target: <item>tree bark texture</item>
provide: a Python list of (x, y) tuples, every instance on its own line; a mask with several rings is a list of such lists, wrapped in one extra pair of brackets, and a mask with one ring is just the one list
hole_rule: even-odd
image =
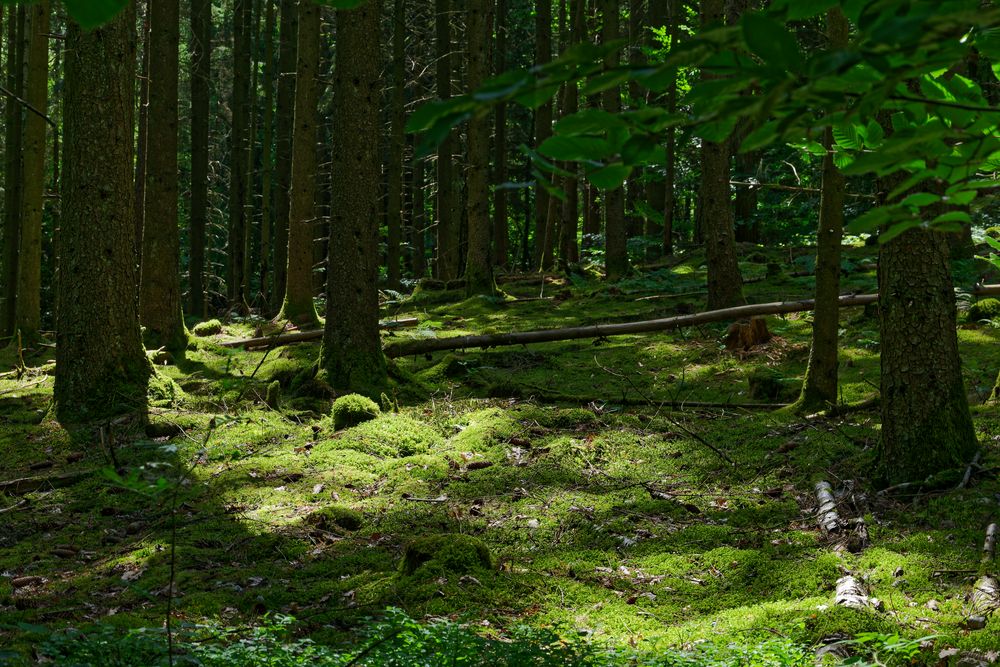
[[(20, 219), (22, 196), (22, 143), (23, 111), (21, 105), (7, 97), (5, 112), (4, 218), (3, 225), (2, 271), (0, 277), (3, 286), (0, 295), (0, 337), (10, 336), (14, 331), (16, 319), (16, 306), (20, 236)], [(26, 7), (22, 4), (9, 9), (10, 16), (7, 26), (7, 89), (18, 96), (23, 98), (25, 52)]]
[[(459, 196), (455, 181), (454, 166), (455, 141), (454, 134), (450, 133), (439, 146), (437, 160), (437, 239), (435, 274), (439, 279), (448, 280), (458, 277), (460, 261), (460, 226), (458, 202)], [(436, 47), (437, 51), (436, 82), (437, 94), (440, 99), (451, 98), (453, 73), (452, 56), (451, 19), (452, 5), (451, 0), (435, 0)]]
[(208, 216), (209, 146), (212, 34), (211, 0), (192, 0), (191, 15), (191, 118), (191, 190), (189, 242), (189, 306), (191, 314), (200, 317), (205, 317), (205, 257)]
[(392, 23), (392, 85), (390, 115), (390, 148), (387, 168), (388, 178), (387, 203), (387, 276), (389, 288), (398, 289), (401, 276), (401, 250), (403, 210), (405, 132), (405, 85), (406, 63), (405, 37), (406, 33), (405, 0), (394, 0)]
[(232, 110), (229, 217), (228, 242), (228, 258), (229, 262), (228, 293), (230, 300), (241, 307), (249, 301), (246, 286), (247, 277), (246, 250), (249, 240), (246, 204), (248, 199), (250, 163), (249, 113), (250, 109), (251, 61), (250, 44), (251, 34), (251, 0), (234, 0), (233, 11), (233, 56), (234, 68), (231, 106)]
[[(535, 0), (535, 66), (542, 66), (552, 61), (552, 15), (551, 0)], [(549, 196), (546, 190), (539, 185), (535, 187), (534, 214), (534, 239), (535, 243), (532, 256), (532, 263), (535, 268), (541, 268), (547, 249), (547, 244), (553, 240), (547, 237), (546, 230), (548, 224)], [(534, 110), (534, 145), (538, 146), (552, 135), (553, 105), (549, 99)]]
[[(605, 208), (605, 265), (607, 280), (612, 281), (619, 280), (627, 274), (629, 267), (627, 248), (627, 232), (625, 214), (625, 192), (620, 186), (604, 192)], [(607, 44), (619, 38), (619, 0), (599, 0), (603, 22), (601, 37), (602, 43)], [(618, 86), (613, 86), (602, 92), (602, 108), (609, 113), (619, 113), (621, 109), (621, 98)], [(604, 65), (606, 69), (613, 69), (620, 65), (620, 54), (615, 50), (605, 58)]]
[(274, 287), (272, 304), (276, 311), (283, 302), (287, 283), (287, 259), (292, 159), (292, 137), (293, 133), (296, 79), (298, 16), (297, 3), (292, 0), (282, 0), (280, 13), (278, 79), (276, 105), (276, 129), (274, 243)]

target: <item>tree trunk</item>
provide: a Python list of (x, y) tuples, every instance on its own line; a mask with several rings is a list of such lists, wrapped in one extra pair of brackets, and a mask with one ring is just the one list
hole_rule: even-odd
[[(23, 178), (21, 227), (19, 245), (17, 298), (16, 305), (16, 327), (25, 338), (32, 339), (41, 328), (41, 275), (42, 223), (44, 204), (46, 141), (46, 121), (35, 113), (27, 113), (24, 123), (23, 150)], [(29, 36), (27, 55), (27, 72), (25, 86), (25, 101), (35, 109), (46, 112), (48, 105), (48, 50), (50, 11), (48, 0), (42, 0), (30, 7)]]
[[(547, 231), (550, 196), (540, 184), (535, 187), (534, 224), (534, 235), (535, 243), (533, 255), (533, 267), (538, 268), (542, 267), (544, 257), (551, 254), (546, 245), (552, 241)], [(552, 13), (551, 0), (535, 0), (535, 66), (542, 66), (552, 61)], [(535, 109), (534, 116), (535, 145), (538, 146), (552, 135), (553, 105), (549, 99), (540, 106)]]
[[(144, 213), (145, 205), (146, 167), (148, 126), (149, 82), (151, 0), (146, 0), (142, 2), (143, 10), (141, 26), (141, 53), (140, 70), (138, 82), (139, 90), (137, 138), (136, 143), (134, 188), (135, 226), (135, 259), (141, 276), (143, 230), (145, 225)], [(136, 290), (141, 287), (137, 283)]]
[(288, 232), (290, 204), (289, 199), (291, 185), (292, 139), (294, 125), (295, 79), (298, 21), (297, 3), (292, 0), (281, 0), (278, 76), (276, 107), (276, 140), (274, 242), (274, 290), (272, 294), (272, 306), (277, 311), (283, 301), (287, 286)]
[[(465, 273), (466, 291), (467, 295), (482, 294), (491, 294), (495, 292), (490, 253), (491, 226), (489, 204), (489, 190), (490, 120), (487, 115), (474, 115), (469, 121), (467, 134), (468, 150), (467, 188), (468, 246)], [(493, 0), (467, 0), (466, 21), (466, 73), (468, 90), (474, 91), (481, 87), (489, 74)]]
[(393, 82), (390, 113), (391, 132), (389, 159), (388, 165), (387, 218), (388, 235), (387, 242), (387, 279), (390, 288), (397, 289), (401, 278), (400, 253), (403, 213), (403, 189), (405, 137), (405, 75), (406, 69), (405, 54), (405, 0), (394, 0), (392, 43), (392, 70)]
[(151, 348), (164, 347), (176, 353), (183, 353), (187, 343), (187, 334), (183, 320), (179, 271), (178, 194), (178, 84), (179, 0), (155, 0), (150, 3), (150, 67), (146, 178), (144, 202), (143, 256), (140, 292), (140, 318), (145, 331), (146, 344)]
[(250, 143), (249, 133), (250, 89), (250, 38), (251, 0), (234, 0), (233, 53), (233, 69), (231, 147), (228, 252), (229, 266), (228, 293), (230, 300), (240, 308), (249, 302), (246, 289), (247, 269), (246, 263), (246, 247), (249, 241), (246, 203), (248, 198)]
[(427, 271), (426, 260), (425, 237), (426, 214), (424, 193), (426, 160), (422, 158), (415, 158), (413, 163), (412, 190), (411, 237), (411, 242), (413, 249), (413, 267), (414, 277), (418, 279), (425, 277)]
[[(494, 219), (493, 228), (492, 264), (502, 268), (508, 267), (509, 241), (509, 233), (507, 189), (503, 187), (507, 180), (507, 105), (502, 103), (497, 105), (495, 112), (494, 147), (494, 192), (493, 213)], [(494, 73), (498, 75), (506, 71), (507, 29), (507, 0), (496, 0), (496, 48), (494, 60)]]
[[(460, 258), (460, 223), (458, 215), (458, 193), (455, 188), (453, 164), (455, 148), (454, 134), (450, 133), (441, 143), (438, 150), (437, 167), (437, 259), (435, 267), (435, 276), (442, 280), (450, 280), (458, 277)], [(437, 57), (436, 80), (437, 94), (440, 99), (451, 98), (453, 70), (451, 52), (452, 48), (451, 31), (451, 0), (435, 0), (436, 22), (436, 41)]]
[(284, 303), (278, 318), (292, 321), (302, 327), (315, 326), (319, 321), (313, 303), (313, 246), (316, 215), (317, 134), (318, 118), (321, 15), (321, 7), (313, 2), (299, 2), (296, 82), (288, 247), (287, 279)]
[[(845, 179), (834, 163), (832, 128), (827, 128), (823, 140), (827, 152), (824, 156), (822, 170), (822, 188), (817, 239), (816, 282), (816, 308), (813, 319), (812, 343), (805, 378), (796, 408), (804, 412), (811, 412), (836, 404), (838, 391), (838, 348), (839, 310), (837, 303), (840, 290), (841, 246), (843, 234)], [(827, 32), (831, 48), (844, 48), (848, 43), (849, 23), (840, 9), (830, 9), (827, 14)]]
[(64, 122), (66, 163), (63, 174), (63, 211), (58, 260), (59, 280), (55, 390), (56, 414), (63, 425), (82, 425), (128, 413), (145, 417), (147, 384), (151, 369), (142, 345), (135, 288), (137, 278), (134, 257), (134, 208), (133, 171), (135, 54), (134, 11), (131, 7), (102, 28), (86, 31), (70, 21), (66, 38)]
[[(3, 231), (2, 268), (1, 276), (3, 288), (0, 306), (0, 337), (10, 336), (15, 329), (22, 192), (22, 136), (23, 111), (21, 105), (8, 97), (6, 101), (5, 118), (4, 212)], [(7, 30), (7, 88), (16, 96), (23, 97), (24, 80), (26, 7), (21, 3), (15, 8), (11, 7)]]
[[(579, 221), (579, 194), (577, 174), (579, 167), (576, 163), (567, 163), (564, 167), (574, 175), (564, 178), (563, 187), (566, 197), (562, 204), (559, 237), (560, 259), (563, 270), (568, 269), (568, 264), (579, 263), (579, 248), (577, 240)], [(569, 46), (577, 44), (584, 38), (585, 26), (584, 20), (585, 0), (571, 0)], [(563, 117), (575, 114), (579, 109), (579, 90), (576, 82), (570, 82), (565, 85), (562, 113)]]
[(206, 235), (208, 219), (210, 118), (212, 31), (211, 0), (192, 0), (191, 15), (191, 74), (191, 189), (189, 247), (189, 306), (191, 314), (200, 318), (205, 316), (205, 267)]
[[(605, 191), (605, 265), (607, 280), (618, 281), (627, 274), (629, 267), (627, 248), (627, 232), (625, 214), (625, 194), (621, 186)], [(619, 0), (599, 0), (603, 22), (601, 40), (603, 45), (619, 39)], [(621, 112), (621, 98), (618, 86), (613, 86), (602, 92), (602, 106), (605, 111), (614, 114)], [(619, 67), (620, 55), (617, 50), (605, 57), (604, 65), (607, 70)]]
[(377, 276), (378, 271), (379, 177), (379, 109), (380, 91), (379, 70), (380, 0), (371, 0), (356, 9), (337, 11), (338, 38), (334, 85), (334, 178), (331, 228), (340, 242), (330, 244), (327, 296), (328, 310), (321, 361), (329, 382), (336, 390), (355, 392), (378, 398), (386, 387), (387, 371), (379, 334)]
[(272, 242), (272, 203), (274, 167), (272, 163), (274, 126), (274, 88), (275, 84), (274, 49), (275, 11), (274, 0), (265, 0), (266, 5), (264, 34), (265, 46), (263, 82), (264, 93), (263, 128), (261, 155), (261, 211), (259, 272), (260, 276), (260, 289), (264, 304), (271, 304), (271, 280), (273, 243)]
[[(710, 309), (727, 308), (745, 303), (742, 291), (742, 278), (739, 270), (735, 243), (733, 210), (730, 193), (729, 141), (717, 142), (702, 140), (701, 220), (706, 246), (708, 274), (708, 305)], [(705, 0), (702, 4), (702, 26), (721, 23), (723, 18), (723, 0)], [(702, 72), (703, 79), (716, 78), (706, 72)]]

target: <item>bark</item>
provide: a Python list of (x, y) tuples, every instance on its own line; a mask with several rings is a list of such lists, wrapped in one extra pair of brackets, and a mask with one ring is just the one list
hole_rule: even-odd
[[(535, 66), (542, 66), (552, 61), (552, 13), (551, 0), (535, 0)], [(547, 232), (549, 205), (550, 196), (540, 185), (535, 187), (534, 216), (534, 235), (535, 243), (532, 259), (534, 268), (542, 267), (544, 257), (551, 254), (547, 247), (547, 235), (551, 239)], [(553, 105), (550, 99), (535, 109), (534, 124), (535, 145), (538, 146), (552, 135)]]
[[(738, 265), (734, 231), (734, 221), (729, 182), (729, 141), (717, 142), (702, 140), (702, 169), (700, 218), (706, 246), (708, 277), (708, 303), (710, 308), (725, 308), (745, 303), (742, 288), (742, 279)], [(705, 0), (702, 4), (702, 26), (721, 23), (723, 16), (723, 0)], [(703, 71), (702, 78), (709, 79), (715, 77)]]
[[(497, 104), (495, 112), (494, 147), (494, 174), (493, 181), (496, 186), (493, 195), (493, 231), (492, 264), (502, 268), (508, 267), (509, 229), (507, 199), (507, 191), (502, 185), (507, 182), (507, 107), (505, 103)], [(498, 75), (506, 71), (507, 29), (507, 0), (496, 0), (496, 49), (494, 59), (494, 72)]]
[[(569, 264), (579, 263), (579, 247), (577, 238), (579, 227), (579, 194), (577, 172), (579, 166), (575, 163), (568, 163), (563, 166), (574, 175), (564, 178), (563, 187), (566, 197), (562, 204), (559, 232), (559, 252), (562, 268), (567, 269)], [(575, 45), (584, 38), (586, 30), (584, 20), (586, 0), (571, 0), (569, 46)], [(576, 113), (579, 109), (579, 90), (576, 82), (569, 82), (564, 89), (564, 99), (562, 107), (562, 116), (568, 116)]]
[(274, 126), (274, 94), (275, 78), (274, 55), (274, 36), (276, 16), (274, 0), (265, 0), (266, 5), (264, 34), (265, 46), (263, 82), (264, 91), (263, 128), (261, 155), (261, 216), (260, 239), (260, 260), (259, 265), (260, 289), (264, 304), (271, 304), (272, 254), (273, 250), (272, 235), (272, 204), (274, 168), (272, 163)]
[[(479, 294), (494, 294), (496, 287), (493, 279), (490, 249), (491, 224), (489, 205), (489, 134), (490, 120), (488, 115), (476, 115), (469, 120), (467, 135), (468, 151), (467, 188), (468, 246), (465, 273), (466, 293), (470, 295)], [(467, 0), (466, 20), (467, 86), (470, 91), (477, 90), (485, 81), (489, 73), (490, 57), (489, 49), (491, 40), (493, 0)]]
[(820, 481), (815, 486), (815, 490), (818, 502), (817, 521), (823, 532), (828, 534), (839, 531), (843, 526), (836, 508), (836, 502), (833, 496), (831, 485), (825, 481)]
[[(627, 232), (625, 214), (625, 193), (621, 186), (605, 192), (605, 262), (606, 276), (609, 281), (619, 280), (627, 274), (629, 267), (627, 248)], [(619, 0), (599, 0), (603, 22), (601, 38), (602, 43), (609, 43), (619, 38)], [(613, 86), (602, 92), (602, 108), (609, 113), (619, 113), (621, 109), (621, 98), (618, 86)], [(620, 55), (616, 50), (606, 57), (604, 63), (605, 70), (619, 67)]]
[(59, 279), (55, 390), (56, 415), (64, 425), (81, 425), (126, 414), (145, 417), (147, 384), (151, 369), (142, 345), (135, 288), (133, 160), (135, 97), (134, 91), (135, 65), (134, 10), (128, 9), (99, 29), (85, 31), (70, 21), (66, 38), (64, 122), (66, 163), (63, 173), (63, 210), (58, 263)]
[[(298, 21), (297, 3), (291, 0), (281, 0), (278, 75), (276, 107), (275, 211), (274, 220), (274, 288), (271, 298), (283, 301), (287, 282), (287, 261), (289, 213), (290, 207), (289, 198), (291, 185), (292, 139), (294, 125), (295, 79)], [(277, 310), (281, 303), (272, 301), (272, 306)]]
[[(303, 331), (294, 333), (259, 337), (229, 341), (219, 343), (220, 347), (228, 348), (261, 349), (267, 349), (292, 344), (321, 340), (324, 336), (324, 330), (319, 329), (311, 331)], [(380, 322), (379, 327), (383, 330), (393, 330), (417, 326), (420, 321), (416, 318), (405, 318)]]
[(387, 218), (388, 235), (387, 242), (387, 276), (389, 288), (398, 289), (401, 276), (400, 258), (400, 250), (402, 231), (403, 209), (405, 130), (405, 9), (405, 0), (394, 0), (392, 43), (392, 70), (393, 82), (390, 113), (391, 133), (389, 159), (388, 165)]
[(234, 0), (233, 19), (233, 59), (234, 65), (231, 107), (232, 111), (229, 217), (228, 244), (229, 273), (228, 280), (228, 295), (231, 301), (242, 307), (248, 302), (247, 285), (246, 249), (249, 240), (246, 205), (248, 197), (250, 149), (249, 124), (250, 90), (251, 77), (250, 72), (251, 57), (250, 46), (251, 0)]
[[(16, 327), (23, 337), (34, 338), (41, 326), (41, 298), (42, 221), (44, 205), (46, 141), (46, 121), (35, 113), (27, 113), (24, 123), (23, 148), (23, 178), (21, 227), (19, 245), (16, 315)], [(25, 84), (25, 101), (34, 108), (46, 112), (48, 105), (48, 38), (50, 19), (49, 0), (42, 0), (30, 7), (30, 20), (28, 26), (27, 70)]]
[(212, 35), (211, 0), (192, 0), (191, 15), (191, 74), (191, 190), (189, 244), (189, 306), (191, 314), (200, 318), (205, 316), (205, 264), (206, 234), (208, 218), (209, 145)]
[(413, 267), (414, 277), (419, 279), (425, 277), (427, 270), (426, 261), (425, 238), (426, 213), (425, 206), (425, 194), (424, 190), (426, 161), (422, 158), (415, 158), (413, 165), (412, 190), (411, 237), (411, 242), (413, 249)]
[[(151, 0), (146, 0), (142, 3), (143, 11), (141, 30), (142, 50), (138, 82), (139, 90), (138, 122), (136, 147), (134, 189), (135, 195), (135, 260), (141, 273), (143, 232), (145, 224), (144, 211), (148, 125), (149, 81)], [(138, 283), (135, 288), (140, 289)]]
[(386, 361), (381, 349), (377, 289), (379, 204), (378, 200), (379, 160), (376, 148), (379, 144), (379, 36), (380, 0), (371, 0), (357, 9), (337, 11), (338, 40), (334, 84), (334, 182), (331, 227), (340, 242), (330, 244), (327, 296), (328, 306), (321, 363), (327, 374), (327, 381), (337, 390), (355, 392), (378, 398), (387, 385)]
[[(662, 252), (665, 257), (673, 254), (673, 234), (676, 194), (676, 127), (672, 126), (666, 132), (665, 176), (664, 185), (662, 242)], [(669, 4), (669, 30), (671, 49), (677, 46), (680, 33), (679, 26), (683, 6), (680, 0), (667, 0)], [(677, 113), (677, 80), (675, 75), (667, 89), (666, 104), (668, 112)]]
[[(809, 360), (797, 409), (810, 413), (837, 402), (838, 384), (838, 348), (839, 310), (836, 304), (840, 289), (841, 245), (843, 235), (845, 179), (834, 163), (832, 128), (827, 128), (823, 140), (827, 152), (823, 159), (822, 174), (822, 188), (817, 239), (816, 282), (816, 308), (813, 319), (812, 343)], [(827, 15), (827, 29), (831, 48), (842, 48), (847, 45), (849, 25), (846, 18), (839, 9), (831, 9)]]
[[(1, 277), (3, 288), (0, 298), (0, 337), (10, 336), (15, 329), (21, 206), (22, 196), (22, 134), (23, 112), (21, 106), (8, 97), (6, 101), (5, 120), (4, 207), (2, 265)], [(26, 7), (20, 3), (16, 9), (11, 8), (7, 28), (7, 89), (19, 97), (23, 97), (25, 50), (24, 45), (26, 18)]]
[(150, 3), (150, 67), (146, 178), (144, 201), (143, 255), (140, 290), (140, 319), (145, 331), (146, 344), (152, 348), (164, 347), (175, 353), (183, 353), (187, 343), (187, 333), (183, 321), (179, 272), (178, 193), (178, 84), (179, 0), (156, 0)]
[[(436, 277), (443, 280), (458, 278), (460, 258), (460, 223), (458, 213), (458, 192), (455, 185), (453, 164), (455, 148), (454, 134), (449, 134), (439, 146), (437, 161), (437, 259), (435, 269)], [(435, 0), (437, 65), (436, 78), (437, 95), (441, 99), (451, 98), (453, 69), (451, 53), (452, 48), (451, 31), (451, 0)]]
[(278, 318), (290, 320), (303, 327), (319, 324), (313, 301), (313, 245), (316, 214), (316, 190), (319, 81), (321, 16), (320, 6), (312, 2), (299, 2), (296, 84), (288, 245), (287, 278), (284, 302)]

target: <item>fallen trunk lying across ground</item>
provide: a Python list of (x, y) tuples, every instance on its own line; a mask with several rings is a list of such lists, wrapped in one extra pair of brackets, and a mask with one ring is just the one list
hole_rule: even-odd
[[(324, 329), (315, 330), (237, 340), (221, 342), (220, 347), (254, 349), (276, 347), (295, 343), (322, 340)], [(396, 320), (384, 321), (379, 324), (381, 329), (390, 330), (415, 326), (419, 323), (418, 318), (407, 318)]]
[[(781, 314), (814, 310), (815, 302), (812, 298), (805, 300), (756, 304), (659, 319), (634, 322), (585, 326), (514, 333), (460, 336), (456, 337), (408, 340), (390, 344), (385, 347), (385, 355), (390, 358), (441, 351), (480, 347), (485, 348), (591, 338), (599, 338), (616, 335), (654, 332), (723, 321), (746, 319), (755, 316)], [(877, 302), (878, 294), (841, 296), (839, 300), (839, 307), (868, 305)], [(1000, 285), (981, 285), (972, 290), (977, 296), (1000, 295)]]

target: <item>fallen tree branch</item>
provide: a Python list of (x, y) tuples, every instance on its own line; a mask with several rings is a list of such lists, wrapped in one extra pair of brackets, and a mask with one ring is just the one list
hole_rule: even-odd
[[(248, 350), (260, 348), (270, 348), (303, 342), (313, 341), (322, 339), (324, 332), (323, 328), (309, 331), (272, 336), (268, 336), (221, 342), (220, 346), (226, 348), (244, 348)], [(380, 322), (380, 328), (384, 330), (390, 330), (415, 326), (420, 322), (416, 317)]]
[[(443, 338), (408, 340), (387, 345), (384, 349), (385, 355), (390, 358), (448, 350), (508, 346), (654, 332), (716, 322), (745, 319), (754, 316), (782, 314), (809, 311), (815, 308), (815, 299), (805, 299), (797, 301), (775, 302), (743, 306), (645, 321), (596, 325), (500, 334), (472, 335)], [(878, 294), (840, 296), (838, 303), (839, 307), (861, 306), (877, 302)], [(1000, 295), (1000, 285), (979, 285), (972, 293), (979, 295)]]
[(972, 475), (973, 469), (977, 466), (982, 454), (981, 450), (977, 450), (973, 458), (969, 464), (965, 472), (962, 480), (956, 489), (963, 489), (968, 485)]
[(6, 493), (16, 495), (21, 495), (44, 488), (59, 488), (73, 485), (96, 473), (92, 470), (80, 470), (54, 475), (23, 478), (0, 482), (0, 493)]
[(819, 504), (817, 519), (819, 525), (824, 533), (830, 534), (838, 531), (842, 528), (842, 523), (836, 508), (836, 502), (833, 496), (831, 485), (825, 481), (820, 481), (815, 485), (815, 490)]

